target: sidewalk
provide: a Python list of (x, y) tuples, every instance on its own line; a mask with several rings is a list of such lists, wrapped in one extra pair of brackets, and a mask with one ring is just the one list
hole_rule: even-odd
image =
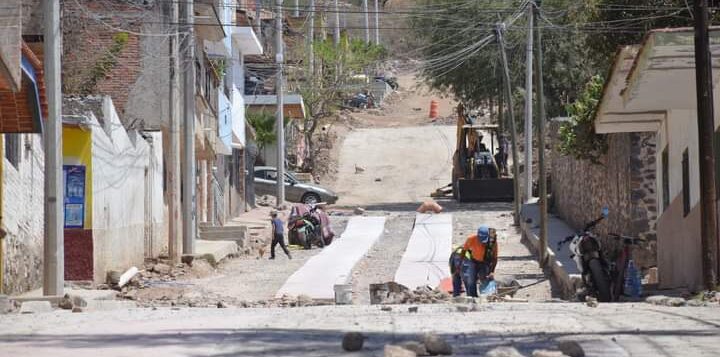
[[(553, 282), (555, 286), (559, 291), (563, 298), (569, 299), (574, 297), (576, 289), (580, 283), (581, 278), (580, 273), (575, 263), (570, 257), (571, 253), (565, 244), (558, 253), (557, 244), (566, 237), (575, 233), (575, 230), (561, 219), (548, 213), (548, 244), (547, 248), (548, 264)], [(536, 199), (528, 203), (523, 205), (521, 212), (521, 227), (523, 238), (531, 247), (536, 255), (539, 252), (540, 242), (539, 236), (540, 232), (539, 207)]]

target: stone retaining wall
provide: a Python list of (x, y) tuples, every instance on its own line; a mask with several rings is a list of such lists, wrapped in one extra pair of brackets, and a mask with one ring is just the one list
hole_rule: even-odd
[[(647, 247), (635, 250), (635, 261), (644, 267), (656, 266), (656, 235), (657, 213), (656, 176), (656, 138), (654, 133), (617, 133), (608, 135), (608, 153), (600, 159), (600, 165), (569, 157), (562, 156), (557, 150), (558, 138), (553, 136), (552, 166), (551, 175), (553, 198), (552, 211), (578, 230), (586, 223), (599, 216), (602, 208), (606, 206), (610, 208), (610, 214), (607, 220), (599, 225), (595, 231), (604, 237), (610, 232), (645, 238), (649, 241)], [(552, 123), (550, 133), (558, 133), (559, 123)], [(605, 244), (615, 243), (607, 240)]]

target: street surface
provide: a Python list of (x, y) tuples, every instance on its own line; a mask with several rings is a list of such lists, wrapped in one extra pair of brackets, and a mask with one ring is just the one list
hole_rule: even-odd
[[(409, 313), (406, 306), (393, 306), (393, 311), (382, 311), (379, 306), (329, 306), (283, 309), (205, 309), (201, 308), (172, 310), (168, 308), (122, 310), (89, 314), (63, 311), (39, 315), (22, 315), (6, 316), (0, 319), (0, 356), (52, 356), (56, 357), (113, 356), (382, 356), (382, 345), (416, 339), (418, 333), (434, 331), (442, 335), (452, 346), (456, 356), (483, 356), (490, 348), (498, 346), (513, 346), (527, 356), (536, 349), (556, 349), (557, 341), (564, 339), (592, 340), (594, 344), (615, 354), (591, 354), (595, 356), (620, 356), (618, 348), (632, 356), (717, 356), (720, 333), (720, 315), (717, 308), (659, 307), (643, 304), (601, 304), (597, 309), (574, 303), (498, 303), (479, 305), (476, 312), (458, 312), (455, 305), (421, 305), (416, 313)], [(340, 343), (343, 333), (349, 331), (361, 331), (366, 335), (365, 347), (362, 351), (349, 354), (341, 350)]]
[[(432, 97), (421, 91), (408, 89), (409, 76), (399, 77), (405, 91), (381, 111), (356, 113), (358, 128), (347, 128), (334, 146), (336, 171), (323, 179), (340, 194), (339, 204), (328, 208), (333, 229), (339, 237), (348, 228), (348, 221), (358, 216), (384, 218), (380, 235), (352, 267), (348, 281), (352, 288), (352, 305), (303, 306), (316, 304), (307, 295), (302, 305), (299, 297), (277, 294), (291, 277), (322, 251), (292, 249), (292, 261), (278, 250), (276, 260), (268, 261), (269, 247), (263, 253), (227, 259), (216, 268), (200, 264), (191, 268), (188, 274), (123, 293), (141, 308), (119, 307), (72, 313), (68, 310), (22, 314), (0, 315), (0, 356), (258, 356), (382, 356), (384, 344), (415, 340), (420, 333), (435, 332), (447, 340), (457, 356), (481, 356), (497, 346), (512, 346), (528, 357), (537, 349), (558, 350), (558, 341), (569, 339), (585, 343), (587, 356), (720, 356), (720, 307), (669, 307), (638, 303), (601, 304), (593, 308), (577, 302), (557, 302), (551, 284), (512, 224), (512, 212), (510, 203), (459, 204), (449, 199), (438, 200), (449, 220), (451, 245), (459, 245), (483, 223), (498, 230), (499, 262), (496, 273), (498, 280), (515, 281), (521, 285), (512, 302), (445, 302), (436, 304), (370, 305), (369, 284), (393, 282), (414, 228), (417, 208), (436, 188), (449, 184), (456, 131), (447, 119), (437, 125), (428, 121), (426, 110)], [(365, 348), (349, 354), (341, 349), (342, 335), (351, 330), (365, 334)], [(453, 102), (442, 100), (441, 116), (451, 115)], [(253, 213), (259, 219), (267, 219), (270, 208), (264, 207)], [(340, 266), (313, 272), (334, 277)], [(416, 278), (425, 279), (428, 271), (418, 269)], [(312, 279), (307, 280), (308, 292), (314, 288)], [(303, 292), (302, 286), (295, 286), (293, 292)], [(342, 252), (335, 259), (345, 259)]]

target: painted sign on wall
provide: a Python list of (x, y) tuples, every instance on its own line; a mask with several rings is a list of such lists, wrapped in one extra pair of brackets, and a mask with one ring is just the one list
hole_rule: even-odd
[(85, 196), (85, 173), (86, 169), (84, 165), (63, 165), (64, 189), (64, 224), (65, 228), (84, 228)]

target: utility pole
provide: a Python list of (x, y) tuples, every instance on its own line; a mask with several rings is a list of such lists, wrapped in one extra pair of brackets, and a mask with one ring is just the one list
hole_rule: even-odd
[(334, 0), (334, 7), (335, 15), (334, 13), (335, 20), (334, 25), (335, 29), (334, 34), (334, 43), (336, 47), (338, 47), (340, 43), (340, 15), (339, 11), (338, 0)]
[(363, 0), (362, 6), (362, 10), (364, 14), (365, 34), (365, 40), (368, 44), (371, 42), (370, 35), (369, 17), (368, 8), (368, 0)]
[(511, 133), (511, 139), (513, 163), (513, 175), (514, 197), (513, 205), (514, 215), (514, 225), (519, 227), (520, 221), (520, 210), (521, 200), (519, 178), (519, 159), (517, 141), (517, 131), (514, 112), (514, 107), (512, 97), (512, 90), (509, 70), (508, 66), (503, 33), (505, 24), (499, 24), (496, 29), (496, 35), (500, 50), (501, 59), (503, 67), (504, 79), (504, 86), (507, 103)]
[[(540, 231), (540, 253), (539, 257), (541, 266), (545, 266), (547, 262), (548, 229), (547, 225), (548, 217), (547, 188), (545, 153), (546, 120), (544, 90), (543, 81), (543, 64), (542, 41), (542, 32), (539, 26), (535, 29), (536, 33), (537, 43), (535, 53), (537, 90), (538, 112), (538, 139), (539, 187)], [(541, 4), (541, 0), (536, 0), (536, 7), (531, 5), (534, 10), (534, 16), (537, 16)]]
[(716, 289), (717, 279), (716, 266), (717, 254), (717, 223), (715, 175), (714, 169), (715, 161), (713, 149), (713, 136), (715, 131), (711, 56), (709, 42), (709, 16), (707, 0), (696, 0), (694, 4), (695, 32), (694, 42), (695, 48), (697, 107), (697, 120), (699, 139), (700, 201), (701, 221), (701, 240), (703, 276), (705, 288), (709, 290)]
[(255, 13), (255, 20), (256, 34), (260, 42), (262, 43), (262, 30), (261, 11), (262, 5), (261, 0), (255, 0), (255, 6), (256, 4)]
[(182, 236), (181, 221), (181, 204), (180, 195), (181, 187), (180, 180), (181, 176), (180, 155), (180, 92), (178, 83), (179, 69), (179, 53), (178, 49), (179, 43), (179, 12), (177, 3), (170, 2), (170, 21), (169, 28), (176, 33), (169, 37), (169, 56), (170, 62), (169, 85), (169, 115), (170, 119), (169, 128), (169, 153), (167, 157), (167, 180), (168, 188), (167, 192), (169, 217), (168, 238), (168, 256), (174, 262), (179, 262), (181, 252), (179, 243)]
[(195, 213), (196, 191), (195, 158), (194, 132), (195, 110), (195, 71), (194, 16), (193, 1), (183, 1), (184, 14), (185, 38), (183, 50), (185, 67), (183, 72), (184, 80), (184, 145), (182, 179), (182, 184), (183, 197), (182, 201), (183, 225), (183, 254), (195, 254)]
[(528, 5), (528, 23), (526, 53), (526, 62), (525, 115), (525, 190), (525, 201), (528, 201), (532, 196), (532, 183), (533, 178), (532, 174), (533, 160), (532, 150), (533, 146), (532, 144), (533, 132), (532, 128), (533, 112), (533, 100), (532, 102), (533, 84), (533, 28), (534, 6)]
[[(282, 4), (283, 0), (276, 0), (276, 53), (277, 75), (276, 91), (277, 97), (276, 127), (277, 143), (277, 198), (276, 205), (281, 208), (284, 204), (285, 198), (284, 176), (285, 178), (285, 145), (284, 128), (283, 77), (284, 52), (283, 47), (283, 25)], [(311, 0), (311, 4), (315, 3)]]
[(503, 134), (505, 133), (504, 112), (504, 96), (503, 87), (502, 64), (498, 62), (498, 69), (499, 73), (497, 73), (497, 78), (498, 82), (497, 84), (498, 100), (498, 132)]
[(375, 28), (376, 32), (375, 33), (375, 41), (376, 45), (380, 45), (380, 33), (379, 35), (380, 29), (379, 22), (380, 14), (379, 9), (378, 0), (374, 0), (375, 20)]
[(62, 104), (61, 81), (61, 54), (62, 34), (60, 26), (60, 7), (59, 0), (46, 0), (44, 8), (44, 67), (46, 82), (46, 92), (48, 104), (48, 112), (47, 125), (45, 129), (45, 181), (44, 185), (45, 201), (44, 209), (45, 217), (43, 274), (43, 295), (48, 296), (64, 295), (64, 211), (63, 206), (64, 198), (62, 166)]
[[(308, 15), (308, 30), (307, 41), (308, 61), (309, 73), (314, 81), (315, 64), (314, 47), (314, 41), (315, 33), (314, 35), (315, 25), (315, 11), (311, 11)], [(315, 0), (310, 0), (310, 7), (314, 9)], [(280, 44), (282, 44), (282, 40), (280, 40)]]

